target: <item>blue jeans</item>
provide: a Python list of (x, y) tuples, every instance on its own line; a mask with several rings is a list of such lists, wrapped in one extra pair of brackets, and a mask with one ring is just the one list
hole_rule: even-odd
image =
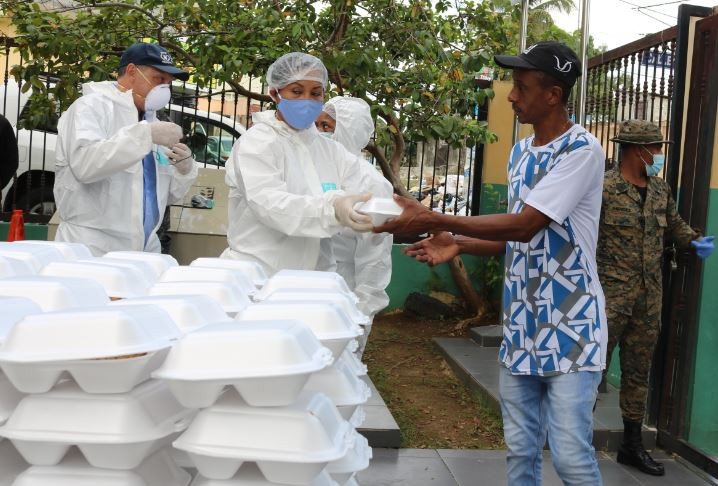
[(548, 435), (553, 465), (566, 486), (601, 486), (602, 482), (592, 442), (593, 428), (593, 409), (601, 376), (601, 372), (575, 372), (549, 377), (512, 375), (505, 367), (501, 366), (499, 382), (505, 439), (508, 448), (507, 459), (508, 486), (541, 486), (542, 452)]

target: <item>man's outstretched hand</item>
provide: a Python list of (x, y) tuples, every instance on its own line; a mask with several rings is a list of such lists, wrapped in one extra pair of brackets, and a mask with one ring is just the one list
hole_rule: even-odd
[(431, 230), (431, 218), (434, 213), (414, 199), (400, 196), (394, 194), (394, 199), (398, 205), (403, 208), (402, 214), (373, 229), (374, 233), (392, 233), (396, 235), (407, 236), (416, 236), (427, 232)]
[(404, 254), (414, 258), (418, 261), (427, 263), (428, 265), (432, 266), (449, 261), (460, 253), (460, 249), (453, 235), (447, 232), (440, 232), (423, 240), (408, 246), (402, 250)]

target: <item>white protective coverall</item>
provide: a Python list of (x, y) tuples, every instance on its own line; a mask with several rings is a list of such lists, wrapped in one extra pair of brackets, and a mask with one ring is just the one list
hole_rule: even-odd
[(110, 251), (125, 250), (160, 252), (160, 244), (155, 232), (162, 221), (162, 213), (167, 205), (181, 201), (197, 175), (197, 163), (187, 175), (180, 174), (173, 165), (157, 165), (157, 195), (160, 218), (145, 246), (143, 225), (143, 158), (151, 151), (166, 150), (152, 143), (149, 123), (138, 121), (139, 116), (131, 91), (121, 92), (113, 81), (87, 83), (83, 85), (83, 96), (74, 102), (59, 120), (54, 195), (60, 218), (56, 241), (84, 243), (96, 257)]
[[(389, 234), (358, 233), (348, 228), (342, 228), (341, 232), (331, 238), (332, 245), (338, 271), (358, 297), (360, 310), (372, 318), (389, 304), (389, 299), (385, 291), (391, 279), (392, 265), (391, 255), (393, 236)], [(334, 97), (326, 103), (324, 109), (336, 122), (336, 127), (332, 138), (343, 145), (347, 150), (361, 158), (364, 165), (371, 166), (361, 155), (361, 151), (369, 143), (374, 131), (374, 125), (369, 106), (364, 100), (350, 97)], [(360, 188), (361, 193), (372, 192), (374, 197), (391, 198), (393, 193), (391, 184), (381, 184), (382, 192), (368, 187)], [(373, 178), (386, 180), (373, 166), (372, 171)]]
[(253, 115), (254, 124), (235, 144), (226, 166), (226, 181), (229, 187), (229, 202), (228, 247), (221, 257), (258, 262), (270, 276), (282, 269), (315, 270), (334, 270), (330, 238), (341, 229), (335, 215), (333, 204), (337, 196), (365, 192), (383, 193), (391, 188), (387, 181), (375, 178), (371, 172), (377, 172), (364, 161), (351, 154), (336, 142), (320, 136), (314, 124), (303, 130), (296, 130), (276, 118), (275, 111), (266, 111)]

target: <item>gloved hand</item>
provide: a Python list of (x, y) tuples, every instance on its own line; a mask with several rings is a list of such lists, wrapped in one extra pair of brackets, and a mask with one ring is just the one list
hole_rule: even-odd
[(180, 174), (185, 175), (189, 173), (194, 165), (194, 161), (192, 157), (192, 153), (188, 146), (182, 143), (176, 143), (170, 148), (172, 149), (165, 152), (167, 156), (170, 160), (171, 164), (175, 166), (177, 170)]
[(181, 127), (175, 123), (162, 121), (154, 121), (149, 124), (151, 132), (152, 143), (167, 147), (171, 147), (178, 143), (183, 135)]
[(370, 216), (357, 212), (353, 207), (360, 202), (366, 202), (371, 198), (371, 194), (365, 194), (363, 195), (356, 195), (340, 196), (335, 199), (334, 203), (335, 215), (339, 223), (358, 232), (370, 232), (373, 227)]
[(695, 249), (697, 255), (700, 259), (704, 259), (708, 257), (713, 253), (714, 249), (714, 236), (709, 236), (705, 237), (702, 237), (692, 241), (691, 244)]

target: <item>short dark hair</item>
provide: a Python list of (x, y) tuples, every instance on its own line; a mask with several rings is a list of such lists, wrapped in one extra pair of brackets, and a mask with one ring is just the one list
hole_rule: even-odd
[(554, 86), (558, 86), (562, 91), (562, 96), (561, 101), (564, 106), (567, 105), (571, 95), (572, 88), (562, 81), (546, 73), (541, 71), (536, 71), (539, 73), (540, 85), (544, 88), (549, 88)]

